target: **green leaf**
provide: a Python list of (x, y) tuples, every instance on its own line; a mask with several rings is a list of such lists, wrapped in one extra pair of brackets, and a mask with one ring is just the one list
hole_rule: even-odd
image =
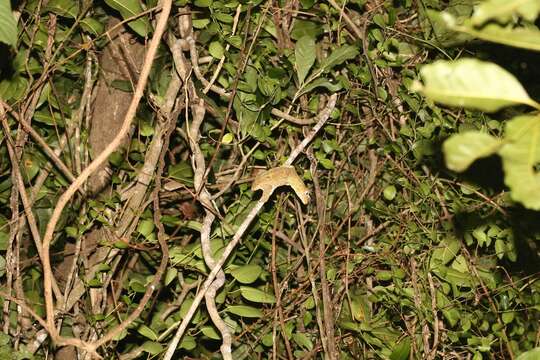
[(394, 348), (390, 356), (390, 360), (407, 360), (409, 357), (410, 352), (411, 348), (411, 341), (409, 337), (408, 337), (403, 340), (397, 345)]
[(147, 219), (145, 219), (140, 222), (137, 230), (140, 234), (146, 238), (148, 238), (152, 233), (155, 227), (153, 220)]
[(318, 159), (320, 164), (324, 167), (322, 168), (328, 169), (326, 170), (331, 170), (335, 168), (334, 164), (332, 161), (332, 160), (323, 157), (319, 159)]
[(227, 145), (231, 143), (234, 139), (234, 134), (230, 133), (226, 133), (223, 137), (222, 140), (222, 144)]
[(298, 40), (304, 36), (308, 36), (315, 39), (323, 32), (322, 26), (314, 22), (305, 20), (297, 19), (294, 23), (293, 28), (291, 32), (291, 38), (294, 40)]
[(231, 305), (233, 306), (228, 306), (226, 309), (227, 312), (243, 317), (254, 318), (259, 318), (263, 317), (263, 314), (261, 310), (250, 306), (242, 305)]
[(443, 150), (447, 167), (452, 170), (460, 172), (465, 170), (475, 161), (480, 158), (486, 157), (496, 153), (503, 143), (501, 140), (483, 132), (475, 131), (470, 131), (465, 133), (454, 135), (444, 142), (443, 146)]
[(430, 268), (433, 269), (441, 265), (444, 265), (448, 263), (453, 260), (458, 253), (461, 247), (461, 243), (457, 239), (453, 238), (447, 238), (442, 241), (433, 252), (430, 261)]
[(488, 20), (496, 19), (500, 22), (508, 22), (516, 15), (518, 15), (529, 21), (534, 21), (538, 15), (540, 8), (540, 2), (537, 0), (489, 0), (481, 3), (476, 7), (471, 18), (472, 23), (476, 26), (484, 24)]
[(0, 251), (6, 251), (8, 247), (9, 241), (9, 232), (8, 232), (4, 230), (0, 230)]
[(214, 13), (213, 15), (215, 19), (219, 21), (220, 22), (228, 24), (232, 24), (234, 20), (233, 16), (229, 15), (230, 14), (218, 13)]
[(153, 135), (154, 133), (154, 128), (149, 122), (145, 121), (141, 121), (140, 125), (139, 126), (139, 132), (141, 136), (148, 137)]
[[(428, 9), (426, 12), (426, 19), (424, 25), (429, 28), (433, 33), (433, 39), (439, 44), (445, 47), (448, 47), (461, 44), (472, 39), (471, 35), (458, 31), (449, 26), (447, 19), (448, 17), (448, 13), (444, 13)], [(453, 21), (454, 24), (457, 21)]]
[(231, 275), (239, 282), (245, 284), (249, 284), (255, 282), (262, 272), (262, 268), (259, 265), (249, 264), (236, 268), (231, 271)]
[(50, 0), (45, 8), (46, 11), (50, 11), (60, 16), (71, 18), (76, 18), (79, 12), (79, 4), (77, 1), (69, 0)]
[(422, 67), (420, 72), (424, 82), (423, 86), (417, 82), (413, 85), (413, 90), (418, 91), (432, 100), (446, 105), (470, 108), (489, 112), (493, 112), (505, 107), (520, 104), (525, 104), (535, 107), (540, 106), (530, 98), (523, 87), (512, 74), (495, 64), (474, 59), (463, 59), (455, 61), (448, 61), (440, 60)]
[(97, 36), (101, 35), (104, 31), (104, 25), (99, 21), (93, 18), (85, 18), (81, 20), (80, 24), (84, 31), (85, 31), (96, 36)]
[(273, 304), (276, 300), (274, 295), (258, 289), (250, 287), (242, 286), (241, 285), (240, 289), (242, 296), (246, 299), (253, 302), (262, 303), (268, 303)]
[(219, 340), (221, 339), (221, 337), (214, 328), (215, 327), (207, 326), (206, 326), (201, 328), (201, 332), (210, 339)]
[(15, 46), (17, 42), (17, 23), (15, 18), (12, 13), (10, 0), (0, 0), (0, 41), (6, 44), (11, 46)]
[(211, 56), (217, 59), (221, 59), (223, 57), (224, 53), (224, 49), (220, 42), (216, 41), (214, 41), (210, 43), (209, 48), (209, 52)]
[(432, 270), (434, 274), (435, 274), (449, 283), (449, 284), (460, 287), (471, 287), (471, 283), (472, 281), (470, 273), (464, 273), (454, 269), (444, 266), (440, 266)]
[(504, 241), (500, 239), (497, 239), (495, 242), (495, 248), (496, 254), (499, 259), (501, 259), (504, 257), (506, 250), (506, 246)]
[(211, 0), (195, 0), (194, 3), (195, 6), (200, 7), (210, 7), (212, 5), (213, 1)]
[(383, 191), (383, 195), (385, 199), (390, 201), (394, 199), (396, 195), (397, 191), (395, 186), (391, 185), (386, 187), (385, 188)]
[(173, 179), (174, 179), (187, 186), (193, 186), (193, 170), (190, 164), (186, 161), (183, 161), (176, 164), (171, 164), (168, 168), (168, 176)]
[(489, 24), (480, 29), (464, 26), (455, 26), (454, 29), (461, 32), (480, 39), (492, 42), (519, 48), (527, 49), (535, 51), (540, 51), (540, 30), (533, 28), (526, 28), (522, 27), (516, 28), (508, 27), (504, 27), (497, 24)]
[(331, 92), (336, 92), (342, 89), (342, 87), (341, 83), (333, 83), (329, 80), (325, 78), (318, 78), (313, 81), (309, 82), (306, 86), (301, 88), (300, 91), (296, 97), (298, 97), (306, 93), (310, 92), (314, 89), (318, 87), (323, 87), (327, 89)]
[(184, 336), (179, 346), (179, 348), (184, 349), (190, 351), (194, 349), (197, 345), (197, 344), (194, 337), (190, 336)]
[[(124, 20), (135, 16), (139, 14), (143, 11), (141, 4), (138, 0), (105, 0), (105, 3), (112, 8), (118, 11)], [(146, 37), (151, 27), (146, 16), (144, 17), (140, 17), (127, 23), (139, 36)]]
[(34, 155), (30, 153), (24, 153), (22, 159), (22, 163), (21, 170), (23, 177), (25, 181), (29, 181), (33, 179), (38, 173), (41, 169), (41, 163), (38, 158)]
[(312, 350), (313, 348), (313, 343), (309, 337), (304, 333), (294, 333), (292, 336), (293, 341), (298, 345), (308, 350)]
[(34, 115), (34, 120), (38, 122), (46, 124), (52, 126), (58, 126), (63, 127), (66, 125), (65, 124), (60, 114), (56, 113), (50, 114), (49, 111), (37, 111)]
[(359, 53), (358, 47), (350, 45), (346, 45), (340, 47), (335, 50), (325, 59), (323, 61), (320, 66), (321, 70), (325, 72), (330, 70), (348, 60), (355, 58)]
[(169, 267), (167, 270), (164, 282), (164, 285), (167, 286), (174, 280), (175, 280), (178, 274), (178, 270), (177, 269), (173, 267)]
[(154, 341), (158, 339), (158, 335), (150, 328), (147, 326), (143, 324), (137, 329), (138, 333), (139, 333), (149, 339)]
[(316, 47), (314, 38), (307, 36), (303, 36), (296, 42), (295, 47), (295, 66), (297, 73), (299, 82), (301, 85), (304, 81), (315, 61), (316, 55)]
[(502, 159), (503, 167), (505, 175), (505, 183), (511, 190), (511, 198), (516, 201), (520, 202), (529, 209), (540, 210), (540, 176), (538, 173), (538, 165), (540, 162), (540, 117), (536, 116), (518, 116), (507, 122), (506, 126), (505, 137), (506, 143), (499, 152)]
[(197, 29), (203, 29), (207, 27), (210, 22), (210, 19), (194, 19), (192, 23), (193, 27)]
[(164, 349), (162, 345), (158, 342), (152, 341), (147, 341), (142, 345), (142, 349), (146, 352), (152, 355), (157, 355), (161, 353)]
[(515, 360), (536, 360), (540, 358), (540, 347), (537, 347), (533, 349), (523, 353), (519, 355), (517, 359)]

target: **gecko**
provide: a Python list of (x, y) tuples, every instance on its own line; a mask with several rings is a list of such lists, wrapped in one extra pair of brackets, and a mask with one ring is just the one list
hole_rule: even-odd
[(270, 197), (276, 188), (286, 185), (291, 186), (304, 205), (307, 205), (310, 199), (310, 191), (296, 172), (295, 168), (292, 166), (281, 166), (267, 170), (256, 176), (252, 184), (252, 191), (262, 190), (263, 192), (261, 200), (266, 202)]

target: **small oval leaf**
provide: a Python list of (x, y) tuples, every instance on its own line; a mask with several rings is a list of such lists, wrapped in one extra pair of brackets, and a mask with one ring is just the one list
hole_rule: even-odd
[(258, 289), (250, 287), (242, 286), (240, 289), (242, 296), (246, 299), (253, 302), (262, 303), (268, 303), (273, 304), (276, 300), (274, 295)]
[(249, 264), (237, 268), (231, 271), (231, 275), (238, 281), (243, 284), (250, 284), (257, 280), (261, 273), (263, 269), (258, 265), (253, 264)]
[(228, 306), (226, 309), (227, 312), (243, 317), (254, 318), (261, 318), (263, 315), (262, 311), (256, 308), (250, 306), (242, 305), (235, 305), (231, 306)]

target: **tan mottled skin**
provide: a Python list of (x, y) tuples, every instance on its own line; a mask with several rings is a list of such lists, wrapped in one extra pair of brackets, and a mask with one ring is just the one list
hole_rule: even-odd
[(282, 166), (280, 167), (273, 168), (263, 172), (256, 177), (252, 184), (252, 191), (261, 190), (263, 191), (262, 200), (267, 201), (275, 189), (281, 186), (287, 185), (292, 187), (305, 206), (310, 201), (310, 192), (296, 172), (295, 168), (292, 166)]

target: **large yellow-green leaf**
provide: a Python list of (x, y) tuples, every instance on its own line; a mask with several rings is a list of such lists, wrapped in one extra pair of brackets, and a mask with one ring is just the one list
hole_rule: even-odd
[(540, 359), (540, 347), (537, 347), (533, 349), (528, 351), (521, 354), (520, 355), (516, 360), (535, 360)]
[(452, 170), (460, 172), (465, 170), (477, 159), (489, 156), (497, 152), (502, 144), (502, 141), (488, 134), (477, 131), (472, 131), (454, 135), (444, 142), (443, 146), (443, 150), (447, 167)]
[(446, 105), (464, 107), (489, 112), (493, 112), (505, 107), (520, 104), (527, 104), (534, 107), (540, 106), (530, 98), (525, 90), (515, 77), (506, 70), (495, 64), (474, 59), (463, 59), (455, 61), (448, 61), (440, 60), (428, 65), (423, 66), (420, 71), (424, 86), (418, 82), (413, 83), (413, 90), (419, 91), (424, 95), (432, 100)]
[(505, 182), (511, 191), (511, 196), (514, 200), (522, 203), (525, 207), (536, 210), (540, 210), (540, 176), (537, 167), (540, 162), (540, 116), (518, 116), (507, 122), (506, 129), (505, 139), (507, 143), (500, 149), (499, 153), (502, 159), (503, 167), (505, 174)]
[[(139, 14), (143, 11), (141, 4), (138, 0), (105, 0), (106, 4), (112, 8), (118, 11), (124, 20), (131, 18)], [(145, 37), (150, 29), (150, 25), (146, 17), (140, 17), (127, 23), (138, 35)]]
[(462, 26), (456, 26), (454, 29), (480, 39), (492, 42), (514, 47), (537, 51), (540, 51), (540, 32), (538, 29), (521, 27), (515, 28), (509, 27), (505, 27), (495, 24), (489, 24), (480, 29), (476, 29), (472, 27)]
[(534, 21), (538, 15), (540, 8), (540, 1), (536, 0), (489, 0), (480, 3), (476, 8), (471, 19), (474, 25), (480, 25), (484, 23), (488, 20), (495, 19), (504, 22), (511, 20), (514, 16), (518, 15), (529, 21)]
[(17, 24), (11, 10), (11, 4), (10, 0), (0, 0), (0, 42), (13, 46), (15, 46), (17, 41)]

